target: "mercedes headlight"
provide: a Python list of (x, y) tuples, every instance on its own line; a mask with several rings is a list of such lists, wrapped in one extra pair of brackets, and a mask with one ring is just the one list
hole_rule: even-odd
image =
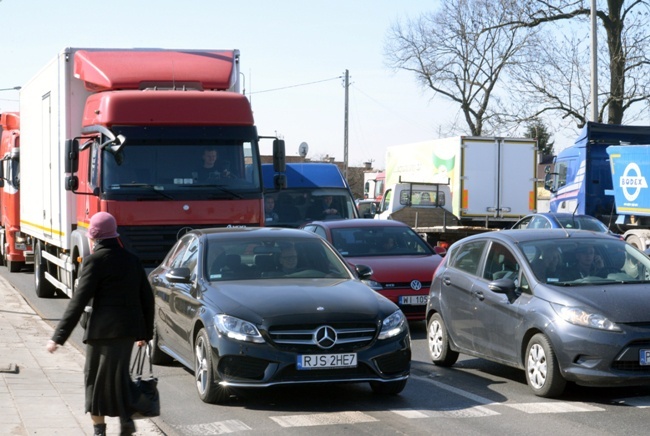
[(215, 325), (218, 333), (234, 340), (257, 343), (261, 343), (265, 342), (257, 327), (252, 323), (224, 314), (219, 314), (214, 317)]
[(383, 320), (381, 330), (378, 337), (379, 340), (387, 339), (396, 336), (400, 334), (407, 328), (407, 324), (406, 319), (404, 315), (401, 310), (398, 310)]

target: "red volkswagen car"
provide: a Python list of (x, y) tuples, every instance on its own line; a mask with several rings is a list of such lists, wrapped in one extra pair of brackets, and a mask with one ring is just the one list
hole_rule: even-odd
[(371, 267), (373, 271), (372, 277), (363, 281), (372, 288), (397, 304), (410, 322), (425, 319), (425, 312), (431, 280), (435, 271), (442, 259), (421, 237), (406, 224), (396, 221), (359, 219), (316, 221), (303, 225), (303, 229), (317, 234), (329, 241), (348, 262), (353, 265), (361, 264)]

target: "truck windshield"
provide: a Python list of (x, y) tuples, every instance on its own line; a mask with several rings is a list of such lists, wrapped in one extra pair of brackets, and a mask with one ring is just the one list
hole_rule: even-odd
[(266, 214), (266, 226), (297, 227), (309, 221), (336, 219), (349, 219), (358, 217), (358, 213), (352, 197), (347, 189), (331, 188), (288, 188), (278, 192), (265, 192)]
[(127, 139), (127, 143), (116, 156), (105, 149), (102, 153), (101, 187), (105, 198), (137, 197), (137, 199), (181, 199), (249, 198), (253, 195), (261, 196), (261, 184), (259, 175), (256, 143), (240, 141), (221, 141), (210, 143), (179, 142), (166, 144), (135, 143)]

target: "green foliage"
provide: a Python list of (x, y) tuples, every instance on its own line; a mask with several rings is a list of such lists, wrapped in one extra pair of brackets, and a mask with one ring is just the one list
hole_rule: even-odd
[(540, 154), (545, 155), (553, 155), (553, 150), (554, 142), (555, 141), (551, 142), (551, 135), (548, 130), (545, 124), (541, 120), (537, 119), (532, 119), (526, 126), (526, 130), (524, 136), (528, 138), (533, 138), (537, 139), (538, 147)]

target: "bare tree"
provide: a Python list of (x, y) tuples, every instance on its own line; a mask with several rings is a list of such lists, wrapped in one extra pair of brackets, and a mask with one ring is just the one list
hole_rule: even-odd
[(393, 25), (388, 34), (385, 46), (385, 55), (389, 65), (394, 68), (413, 72), (420, 83), (434, 92), (434, 96), (442, 96), (456, 103), (471, 135), (489, 134), (500, 128), (499, 94), (497, 84), (515, 56), (525, 46), (530, 30), (499, 26), (505, 22), (514, 22), (511, 10), (516, 10), (517, 0), (443, 0), (440, 9), (435, 12), (421, 15), (418, 19), (408, 21), (403, 25), (399, 23)]
[[(524, 111), (535, 117), (551, 112), (573, 121), (580, 127), (587, 122), (590, 104), (590, 68), (588, 20), (592, 10), (584, 0), (527, 0), (519, 3), (519, 19), (505, 22), (499, 25), (514, 29), (531, 28), (545, 28), (544, 36), (533, 52), (522, 53), (523, 57), (517, 61), (518, 92), (527, 97), (528, 109)], [(645, 0), (606, 0), (607, 8), (598, 7), (597, 14), (599, 22), (599, 41), (606, 41), (605, 45), (599, 43), (598, 64), (599, 100), (598, 121), (613, 124), (635, 121), (641, 112), (629, 110), (646, 103), (650, 97), (650, 61), (647, 55), (650, 43), (648, 4)], [(569, 32), (579, 26), (583, 26), (581, 34)], [(531, 102), (536, 102), (531, 111)]]

